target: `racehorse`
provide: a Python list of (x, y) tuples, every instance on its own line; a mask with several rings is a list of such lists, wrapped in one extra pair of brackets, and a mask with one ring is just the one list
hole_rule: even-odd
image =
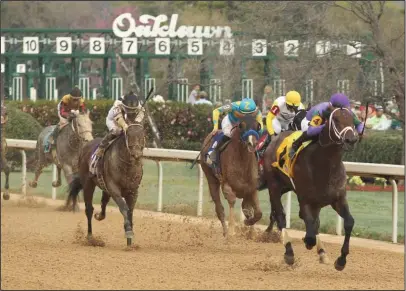
[(297, 196), (300, 208), (299, 217), (304, 220), (306, 227), (306, 234), (303, 240), (307, 249), (312, 249), (317, 243), (317, 252), (320, 258), (320, 262), (326, 262), (327, 260), (324, 247), (318, 232), (320, 223), (319, 216), (321, 208), (330, 205), (344, 220), (345, 237), (340, 256), (335, 262), (335, 270), (343, 270), (346, 264), (346, 258), (349, 253), (349, 242), (354, 223), (354, 220), (350, 212), (346, 196), (346, 172), (342, 160), (343, 150), (351, 150), (358, 140), (358, 133), (354, 130), (353, 115), (349, 109), (330, 107), (330, 117), (326, 121), (326, 125), (320, 134), (318, 140), (314, 141), (302, 150), (297, 157), (292, 169), (293, 177), (288, 177), (272, 165), (277, 160), (276, 153), (281, 142), (293, 132), (289, 131), (281, 133), (276, 139), (272, 141), (265, 153), (265, 178), (267, 183), (271, 205), (270, 223), (267, 232), (271, 232), (275, 220), (281, 233), (282, 242), (285, 247), (285, 262), (292, 265), (294, 261), (293, 248), (286, 230), (286, 220), (284, 211), (281, 201), (281, 196), (288, 191), (295, 191)]
[[(57, 167), (57, 181), (52, 182), (52, 187), (59, 187), (61, 184), (61, 170), (63, 169), (68, 185), (72, 178), (72, 173), (76, 173), (78, 170), (78, 161), (80, 150), (86, 142), (93, 140), (92, 131), (92, 122), (89, 117), (90, 112), (88, 111), (85, 113), (78, 113), (61, 129), (56, 141), (56, 149), (50, 149), (49, 138), (50, 134), (53, 130), (55, 126), (49, 126), (43, 129), (39, 135), (37, 140), (36, 153), (36, 162), (35, 177), (33, 181), (29, 182), (29, 186), (34, 188), (37, 187), (37, 183), (43, 168), (54, 162)], [(48, 150), (44, 149), (48, 146)]]
[[(207, 179), (209, 186), (210, 194), (215, 204), (215, 211), (222, 225), (224, 236), (234, 235), (235, 220), (234, 207), (237, 198), (243, 199), (242, 204), (243, 212), (246, 218), (244, 221), (245, 225), (253, 225), (262, 218), (262, 212), (260, 208), (257, 192), (258, 167), (255, 152), (255, 148), (259, 137), (257, 132), (261, 127), (254, 117), (247, 117), (234, 127), (232, 136), (228, 144), (220, 154), (218, 163), (220, 168), (221, 173), (216, 173), (217, 169), (213, 169), (206, 163), (205, 158), (210, 147), (213, 134), (210, 134), (205, 138), (201, 152), (201, 165)], [(220, 199), (220, 185), (224, 195), (228, 202), (230, 211), (229, 216), (229, 223), (228, 228), (225, 222), (225, 217), (224, 208)], [(221, 134), (218, 130), (215, 134)]]
[(143, 150), (145, 146), (144, 129), (142, 124), (138, 123), (131, 123), (131, 120), (136, 120), (132, 113), (127, 113), (127, 118), (126, 122), (129, 126), (127, 131), (111, 142), (104, 155), (97, 163), (97, 172), (95, 176), (90, 172), (89, 165), (93, 154), (102, 139), (98, 137), (85, 145), (79, 158), (79, 169), (78, 176), (74, 177), (70, 185), (69, 197), (72, 201), (75, 209), (79, 192), (83, 189), (84, 193), (85, 211), (88, 223), (88, 239), (92, 238), (92, 217), (94, 209), (92, 203), (95, 187), (98, 186), (102, 191), (101, 208), (101, 212), (95, 214), (95, 219), (100, 221), (106, 218), (106, 208), (111, 196), (121, 211), (124, 219), (124, 228), (128, 246), (132, 244), (133, 232), (133, 210), (138, 197), (138, 188), (142, 179), (143, 173), (143, 166), (142, 162)]
[(10, 167), (6, 158), (7, 150), (7, 144), (5, 136), (5, 128), (4, 128), (7, 121), (6, 109), (3, 105), (3, 103), (2, 102), (1, 119), (1, 168), (4, 172), (5, 176), (5, 191), (3, 194), (3, 198), (8, 201), (10, 197), (9, 192), (9, 181)]

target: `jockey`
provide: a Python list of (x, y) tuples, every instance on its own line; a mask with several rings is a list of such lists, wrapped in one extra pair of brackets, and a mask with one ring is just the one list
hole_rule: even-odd
[[(302, 143), (309, 140), (312, 140), (317, 137), (325, 126), (325, 122), (329, 117), (331, 112), (329, 110), (330, 106), (337, 107), (348, 108), (350, 111), (350, 102), (347, 96), (341, 93), (334, 93), (331, 97), (329, 102), (323, 102), (316, 105), (311, 108), (306, 115), (306, 119), (310, 121), (308, 129), (296, 140), (293, 142), (291, 150), (289, 153), (290, 158), (292, 158), (294, 154), (299, 148)], [(361, 122), (353, 112), (351, 111), (353, 115), (354, 121), (358, 134), (362, 132), (364, 126), (364, 122)]]
[(75, 115), (74, 111), (78, 111), (85, 112), (86, 108), (85, 107), (84, 101), (81, 90), (77, 87), (74, 87), (71, 92), (71, 93), (64, 96), (57, 106), (58, 110), (59, 123), (58, 124), (51, 135), (52, 137), (52, 144), (56, 144), (57, 137), (62, 126), (69, 122)]
[(242, 117), (252, 115), (261, 126), (260, 133), (261, 136), (263, 130), (263, 126), (262, 115), (260, 111), (257, 107), (253, 99), (245, 98), (240, 101), (234, 102), (230, 104), (224, 105), (220, 107), (213, 110), (213, 132), (218, 131), (218, 121), (221, 113), (228, 113), (223, 119), (221, 124), (224, 135), (213, 151), (208, 152), (208, 156), (211, 162), (215, 161), (216, 157), (216, 150), (221, 151), (225, 143), (231, 138), (231, 134), (232, 128), (236, 126), (240, 121)]
[(100, 143), (97, 150), (96, 155), (98, 158), (102, 157), (106, 148), (110, 141), (111, 141), (122, 133), (122, 132), (127, 130), (128, 126), (126, 122), (129, 113), (136, 114), (134, 121), (138, 123), (142, 123), (145, 114), (145, 109), (141, 105), (139, 101), (138, 96), (132, 92), (122, 97), (115, 101), (106, 118), (106, 124), (109, 130), (109, 132), (103, 139)]
[(272, 139), (272, 137), (278, 135), (283, 130), (289, 130), (289, 124), (292, 123), (295, 116), (298, 110), (305, 109), (301, 102), (301, 98), (300, 94), (296, 91), (289, 91), (285, 96), (281, 96), (276, 99), (267, 115), (266, 120), (266, 124), (269, 135), (266, 140), (263, 146), (259, 152), (259, 155), (262, 156)]

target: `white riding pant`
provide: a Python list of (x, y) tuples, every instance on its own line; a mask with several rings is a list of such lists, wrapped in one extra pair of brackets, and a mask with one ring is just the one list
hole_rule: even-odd
[(275, 134), (280, 134), (282, 130), (288, 130), (289, 128), (289, 122), (287, 121), (281, 121), (277, 118), (275, 118), (272, 120), (272, 124)]
[(309, 123), (310, 121), (305, 118), (303, 118), (303, 120), (301, 122), (301, 131), (307, 131), (308, 127), (309, 127)]
[(225, 136), (232, 138), (231, 137), (231, 131), (234, 126), (231, 122), (228, 115), (226, 115), (223, 119), (221, 124), (222, 130)]
[(111, 132), (115, 135), (119, 135), (122, 131), (122, 128), (118, 125), (117, 125), (115, 121), (108, 118), (106, 118), (106, 124), (110, 132)]

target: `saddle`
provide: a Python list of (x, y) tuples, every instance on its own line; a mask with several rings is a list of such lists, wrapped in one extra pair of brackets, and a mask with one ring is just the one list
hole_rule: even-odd
[(291, 179), (293, 178), (293, 169), (298, 156), (302, 150), (308, 146), (313, 141), (307, 141), (302, 144), (295, 153), (291, 160), (289, 155), (293, 142), (299, 138), (303, 133), (302, 131), (296, 131), (291, 134), (285, 138), (279, 146), (276, 153), (276, 161), (271, 165), (277, 168), (288, 177)]
[(108, 143), (102, 156), (101, 158), (97, 157), (96, 152), (99, 148), (99, 144), (96, 145), (92, 151), (92, 154), (89, 161), (89, 172), (93, 175), (95, 175), (98, 182), (99, 187), (104, 191), (107, 191), (106, 187), (102, 173), (104, 162), (104, 156), (106, 152), (111, 146), (121, 135), (119, 135), (113, 139)]

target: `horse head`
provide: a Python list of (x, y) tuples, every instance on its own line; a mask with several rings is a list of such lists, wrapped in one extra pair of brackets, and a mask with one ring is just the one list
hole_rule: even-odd
[(90, 112), (88, 110), (84, 113), (77, 113), (75, 118), (72, 121), (72, 126), (75, 132), (76, 132), (80, 139), (86, 142), (93, 140), (92, 129), (92, 122), (89, 116)]
[(259, 135), (258, 132), (261, 128), (261, 125), (258, 123), (253, 115), (249, 115), (242, 118), (241, 117), (241, 121), (238, 126), (238, 135), (244, 146), (246, 146), (249, 152), (255, 152), (256, 147), (259, 139)]
[(144, 129), (142, 124), (137, 122), (132, 122), (134, 123), (129, 123), (129, 126), (125, 133), (126, 143), (127, 150), (129, 151), (131, 157), (135, 159), (136, 160), (140, 159), (143, 155), (143, 151), (145, 146), (145, 142)]
[(354, 124), (354, 119), (353, 114), (350, 109), (346, 108), (342, 108), (330, 107), (330, 114), (329, 118), (326, 122), (327, 124), (323, 130), (321, 135), (326, 136), (328, 132), (329, 142), (343, 146), (345, 150), (353, 149), (354, 145), (358, 141), (359, 137)]

